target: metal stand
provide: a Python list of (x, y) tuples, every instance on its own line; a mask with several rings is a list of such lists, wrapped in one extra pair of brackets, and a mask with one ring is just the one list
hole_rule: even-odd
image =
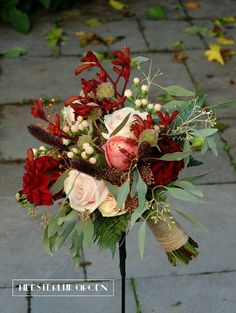
[(120, 265), (121, 283), (121, 313), (125, 313), (125, 290), (126, 272), (126, 233), (123, 233), (123, 234), (120, 241), (119, 242), (119, 253)]

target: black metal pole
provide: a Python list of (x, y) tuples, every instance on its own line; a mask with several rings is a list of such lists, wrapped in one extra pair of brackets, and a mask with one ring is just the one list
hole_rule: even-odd
[(121, 313), (125, 313), (125, 290), (126, 272), (126, 233), (124, 232), (119, 242), (119, 253), (120, 265), (121, 283)]

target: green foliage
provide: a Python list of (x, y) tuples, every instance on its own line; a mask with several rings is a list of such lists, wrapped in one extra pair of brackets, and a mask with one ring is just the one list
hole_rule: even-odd
[(208, 229), (193, 217), (191, 215), (184, 212), (180, 211), (176, 209), (174, 209), (178, 214), (187, 220), (195, 226), (202, 230), (206, 232), (208, 232)]
[(28, 52), (27, 49), (22, 48), (18, 47), (2, 52), (0, 52), (0, 56), (2, 56), (4, 58), (16, 58), (22, 56), (27, 55)]
[(161, 6), (154, 6), (156, 7), (152, 7), (148, 9), (148, 16), (153, 19), (156, 20), (162, 20), (166, 18), (166, 13), (165, 9)]
[(190, 155), (189, 163), (188, 161), (187, 167), (194, 167), (199, 166), (203, 164), (203, 162), (198, 160), (191, 156)]
[(194, 96), (194, 93), (193, 92), (182, 87), (177, 85), (172, 85), (174, 86), (169, 86), (164, 88), (164, 90), (172, 96)]
[(50, 12), (54, 12), (58, 10), (63, 10), (68, 9), (72, 6), (81, 0), (66, 0), (68, 1), (60, 0), (4, 0), (0, 0), (0, 21), (8, 22), (12, 24), (17, 30), (23, 33), (28, 33), (31, 27), (30, 19), (29, 14), (33, 12), (37, 9), (40, 3), (46, 10)]
[(122, 233), (126, 231), (130, 217), (129, 213), (124, 214), (124, 215), (113, 217), (104, 217), (99, 213), (96, 217), (95, 222), (94, 220), (95, 234), (95, 240), (100, 248), (101, 249), (111, 249), (113, 255), (115, 254), (116, 248), (117, 243), (118, 243), (122, 236)]
[(65, 180), (68, 176), (68, 172), (65, 171), (62, 175), (60, 175), (56, 182), (53, 185), (50, 190), (50, 193), (51, 191), (52, 195), (54, 195), (61, 191), (64, 187), (64, 182)]

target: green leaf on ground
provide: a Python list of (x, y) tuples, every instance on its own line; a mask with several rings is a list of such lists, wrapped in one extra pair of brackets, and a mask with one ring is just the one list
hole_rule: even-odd
[(148, 9), (148, 16), (153, 19), (158, 20), (162, 20), (166, 18), (166, 12), (164, 8), (165, 7), (159, 6), (155, 6)]
[(211, 30), (206, 27), (195, 26), (191, 26), (186, 28), (185, 27), (185, 32), (191, 35), (198, 35), (205, 36), (209, 35), (210, 31)]
[(58, 46), (63, 40), (64, 36), (64, 32), (62, 28), (60, 27), (54, 27), (51, 31), (46, 34), (46, 38), (48, 46), (52, 48), (54, 48)]
[(11, 49), (0, 53), (0, 55), (4, 57), (5, 58), (16, 58), (22, 56), (27, 55), (28, 52), (27, 49), (18, 47)]
[(114, 0), (109, 0), (109, 4), (113, 9), (122, 11), (123, 10), (128, 8), (128, 5), (120, 1)]

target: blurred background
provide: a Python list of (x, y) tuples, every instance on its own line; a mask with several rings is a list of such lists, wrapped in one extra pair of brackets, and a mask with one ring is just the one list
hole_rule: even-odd
[[(66, 248), (49, 257), (41, 248), (41, 233), (39, 222), (30, 220), (27, 210), (17, 206), (13, 196), (22, 186), (21, 179), (26, 149), (42, 145), (27, 134), (26, 126), (33, 122), (29, 111), (32, 101), (42, 96), (46, 99), (55, 98), (60, 104), (65, 98), (80, 93), (80, 78), (74, 75), (74, 68), (79, 65), (81, 56), (88, 50), (96, 51), (99, 58), (105, 61), (110, 59), (113, 51), (126, 45), (130, 47), (132, 56), (142, 55), (153, 58), (153, 68), (158, 68), (164, 73), (158, 81), (164, 86), (177, 84), (194, 91), (199, 95), (207, 95), (207, 104), (214, 104), (228, 100), (236, 99), (236, 0), (196, 0), (191, 1), (173, 0), (86, 1), (78, 0), (0, 0), (0, 198), (0, 300), (2, 313), (39, 313), (47, 311), (52, 313), (73, 312), (103, 312), (120, 313), (120, 281), (118, 255), (113, 260), (109, 251), (99, 252), (95, 247), (85, 251), (79, 269), (73, 269)], [(217, 158), (210, 153), (204, 156), (197, 152), (198, 158), (204, 162), (203, 169), (194, 169), (194, 172), (213, 170), (198, 182), (205, 195), (205, 204), (182, 203), (172, 200), (172, 206), (193, 215), (209, 229), (209, 233), (204, 233), (187, 222), (180, 219), (181, 223), (200, 246), (200, 256), (186, 267), (181, 266), (174, 268), (169, 264), (164, 253), (156, 242), (151, 233), (147, 233), (144, 262), (139, 259), (136, 228), (127, 237), (127, 313), (188, 313), (235, 313), (236, 301), (236, 250), (235, 245), (236, 193), (236, 109), (217, 110), (219, 135), (217, 139), (219, 154)], [(12, 298), (11, 283), (12, 278), (115, 278), (115, 296), (111, 298), (40, 298), (32, 297)], [(167, 95), (153, 89), (153, 101), (163, 104), (171, 99)], [(92, 70), (82, 76), (86, 79), (94, 74)]]

